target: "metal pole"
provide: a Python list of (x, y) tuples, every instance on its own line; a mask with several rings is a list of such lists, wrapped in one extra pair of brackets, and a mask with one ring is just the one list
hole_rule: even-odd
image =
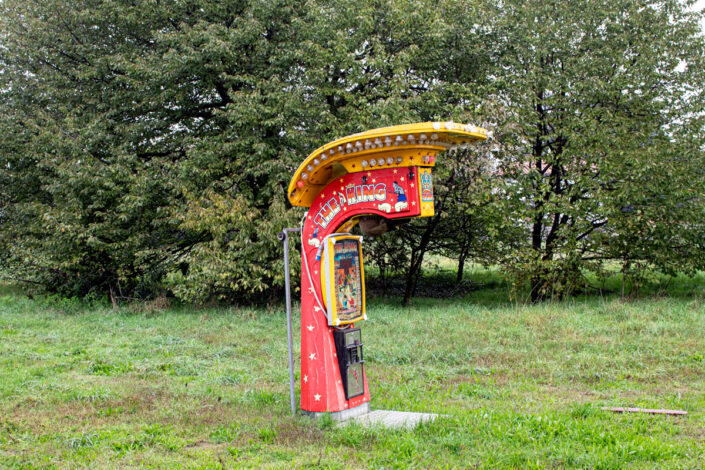
[(290, 400), (292, 415), (296, 415), (294, 376), (293, 349), (292, 327), (291, 310), (290, 281), (289, 256), (288, 233), (293, 232), (300, 232), (301, 228), (285, 228), (276, 236), (283, 243), (284, 251), (285, 277), (285, 291), (286, 299), (287, 321), (288, 345), (289, 372), (290, 380)]

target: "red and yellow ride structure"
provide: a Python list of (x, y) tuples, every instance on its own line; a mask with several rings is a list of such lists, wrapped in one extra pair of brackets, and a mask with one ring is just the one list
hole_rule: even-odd
[[(435, 212), (433, 194), (432, 172), (439, 154), (453, 147), (486, 139), (488, 133), (479, 127), (451, 122), (425, 122), (374, 129), (335, 140), (313, 151), (297, 169), (288, 187), (288, 198), (292, 205), (308, 208), (302, 226), (301, 333), (301, 408), (304, 412), (340, 414), (345, 417), (363, 413), (369, 409), (370, 393), (364, 369), (360, 366), (361, 377), (348, 376), (347, 381), (360, 380), (359, 394), (351, 396), (345, 388), (334, 337), (335, 330), (353, 327), (366, 318), (362, 256), (360, 251), (359, 266), (348, 263), (347, 270), (361, 281), (361, 291), (347, 300), (357, 312), (352, 316), (338, 315), (331, 282), (344, 282), (336, 279), (330, 265), (332, 257), (333, 243), (346, 243), (352, 260), (356, 259), (352, 239), (349, 233), (359, 222), (370, 231), (381, 228), (377, 233), (405, 219), (433, 216)], [(337, 310), (342, 311), (340, 302)]]

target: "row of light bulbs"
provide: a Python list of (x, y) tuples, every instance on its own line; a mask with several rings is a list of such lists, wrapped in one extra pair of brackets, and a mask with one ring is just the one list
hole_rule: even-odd
[[(414, 134), (408, 134), (405, 141), (403, 136), (399, 135), (392, 139), (389, 135), (383, 140), (377, 137), (373, 140), (367, 139), (353, 143), (348, 143), (344, 146), (340, 145), (327, 151), (322, 152), (319, 157), (315, 158), (311, 164), (307, 165), (306, 170), (310, 173), (322, 162), (326, 161), (328, 157), (337, 153), (344, 154), (354, 153), (365, 150), (404, 145), (417, 145), (417, 140)], [(385, 164), (392, 165), (395, 160), (393, 157), (388, 157), (385, 162), (384, 158), (377, 159), (363, 160), (361, 164), (363, 168), (369, 167), (381, 166)], [(438, 145), (438, 136), (435, 132), (428, 137), (426, 133), (419, 134), (418, 145)], [(424, 156), (424, 163), (432, 162), (432, 157)], [(305, 181), (308, 177), (308, 173), (301, 173), (301, 179)], [(402, 157), (396, 157), (396, 163), (402, 163)]]
[[(337, 153), (342, 154), (349, 154), (372, 149), (404, 145), (441, 145), (445, 147), (451, 147), (450, 143), (439, 141), (437, 133), (431, 133), (430, 136), (425, 133), (421, 133), (418, 137), (418, 141), (414, 134), (409, 134), (405, 136), (397, 135), (393, 140), (391, 136), (385, 137), (383, 141), (381, 138), (359, 140), (353, 143), (348, 143), (344, 145), (339, 145), (322, 152), (318, 157), (313, 159), (312, 163), (307, 165), (306, 172), (301, 173), (301, 178), (296, 185), (300, 188), (304, 188), (304, 181), (308, 179), (310, 173), (323, 162)], [(363, 168), (387, 165), (392, 165), (395, 160), (392, 156), (385, 159), (384, 158), (365, 160), (361, 162)], [(450, 121), (443, 124), (447, 130), (462, 129), (463, 126)], [(478, 132), (485, 133), (485, 131), (473, 125), (465, 125), (464, 130), (468, 132)], [(427, 155), (422, 157), (422, 163), (433, 164), (435, 156)], [(440, 122), (433, 122), (433, 130), (440, 130), (442, 125)], [(396, 158), (396, 163), (401, 163), (403, 159), (400, 156)]]

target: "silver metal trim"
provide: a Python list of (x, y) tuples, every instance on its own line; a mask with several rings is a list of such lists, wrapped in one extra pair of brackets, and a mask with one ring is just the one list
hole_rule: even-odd
[(285, 277), (285, 292), (286, 300), (287, 322), (288, 355), (289, 363), (290, 393), (290, 402), (292, 415), (296, 415), (295, 391), (294, 378), (293, 347), (291, 308), (290, 277), (289, 256), (288, 237), (288, 233), (301, 232), (301, 228), (284, 228), (281, 232), (277, 234), (277, 238), (283, 243), (284, 253)]

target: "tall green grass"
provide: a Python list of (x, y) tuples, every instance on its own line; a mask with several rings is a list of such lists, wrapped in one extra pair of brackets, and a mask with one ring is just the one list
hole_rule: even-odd
[[(705, 358), (705, 311), (699, 295), (702, 284), (670, 284), (676, 295), (649, 295), (637, 300), (623, 300), (618, 296), (596, 296), (528, 306), (507, 300), (506, 287), (491, 275), (475, 271), (468, 274), (476, 287), (448, 299), (414, 299), (410, 307), (401, 307), (397, 298), (368, 299), (369, 321), (362, 323), (366, 365), (374, 408), (435, 412), (443, 417), (408, 432), (352, 425), (339, 429), (331, 421), (289, 416), (286, 328), (283, 306), (259, 309), (174, 307), (163, 310), (125, 306), (115, 312), (110, 305), (42, 297), (30, 299), (15, 291), (0, 296), (0, 467), (15, 468), (305, 468), (700, 468), (705, 466)], [(684, 417), (602, 412), (601, 406), (665, 407), (689, 411)]]

